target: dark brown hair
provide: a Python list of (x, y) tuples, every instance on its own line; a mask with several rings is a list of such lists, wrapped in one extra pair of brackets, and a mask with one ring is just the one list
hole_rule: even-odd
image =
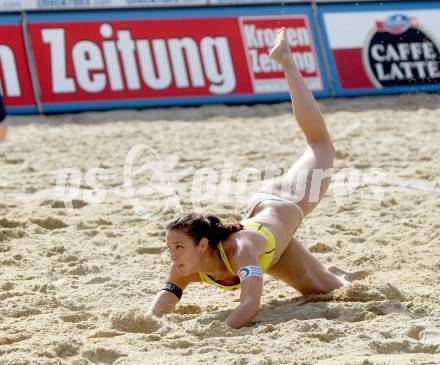
[(168, 223), (166, 229), (169, 230), (181, 230), (195, 241), (196, 246), (202, 238), (207, 238), (209, 242), (210, 247), (217, 250), (217, 244), (221, 241), (225, 240), (229, 235), (243, 229), (243, 226), (238, 222), (223, 224), (219, 218), (212, 214), (201, 214), (192, 213), (178, 217)]

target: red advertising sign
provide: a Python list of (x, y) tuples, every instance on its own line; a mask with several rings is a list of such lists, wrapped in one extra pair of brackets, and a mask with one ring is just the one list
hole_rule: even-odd
[(276, 17), (272, 16), (244, 17), (240, 18), (240, 22), (243, 40), (247, 53), (250, 73), (252, 77), (253, 88), (256, 93), (279, 92), (288, 92), (288, 87), (281, 66), (269, 57), (269, 51), (274, 41), (277, 32), (281, 27), (285, 27), (288, 42), (295, 62), (309, 87), (313, 91), (318, 91), (323, 90), (323, 84), (317, 56), (310, 25), (306, 15), (289, 15)]
[(52, 102), (144, 98), (183, 97), (232, 94), (237, 93), (251, 93), (252, 89), (240, 35), (237, 19), (228, 17), (217, 17), (206, 19), (155, 19), (100, 22), (96, 21), (48, 23), (33, 23), (29, 25), (30, 36), (34, 52), (38, 74), (49, 76), (40, 79), (42, 103)]
[[(124, 12), (100, 21), (88, 17), (86, 13), (61, 21), (53, 21), (51, 14), (30, 16), (28, 28), (37, 70), (42, 103), (46, 110), (62, 110), (63, 105), (82, 110), (92, 103), (94, 108), (112, 107), (116, 101), (121, 105), (175, 105), (183, 103), (204, 103), (211, 101), (233, 101), (238, 96), (246, 100), (253, 100), (252, 96), (258, 94), (288, 93), (288, 87), (280, 67), (268, 57), (268, 48), (272, 46), (276, 31), (283, 26), (287, 28), (288, 38), (296, 62), (312, 91), (325, 92), (314, 42), (308, 18), (310, 14), (304, 12), (299, 15), (258, 15), (250, 16), (243, 9), (233, 16), (227, 11), (209, 9), (188, 17), (189, 12), (181, 12), (186, 16), (169, 18), (134, 18), (129, 12), (130, 19), (124, 19)], [(107, 107), (102, 102), (114, 103)]]
[(5, 105), (9, 108), (16, 108), (34, 106), (35, 102), (24, 45), (22, 30), (19, 24), (0, 24), (0, 88), (3, 95)]

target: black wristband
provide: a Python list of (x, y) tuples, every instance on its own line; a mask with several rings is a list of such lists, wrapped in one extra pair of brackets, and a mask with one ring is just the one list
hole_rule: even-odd
[(164, 288), (161, 290), (165, 290), (170, 292), (174, 294), (180, 301), (180, 299), (182, 295), (182, 289), (177, 286), (174, 284), (170, 282), (166, 282)]

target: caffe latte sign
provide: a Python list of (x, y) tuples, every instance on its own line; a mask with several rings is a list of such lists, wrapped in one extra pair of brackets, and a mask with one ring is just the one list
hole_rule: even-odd
[(368, 34), (363, 51), (363, 61), (370, 80), (377, 87), (407, 86), (425, 84), (440, 84), (440, 49), (438, 40), (419, 24), (416, 18), (400, 14), (388, 16), (384, 21), (376, 21), (375, 27)]

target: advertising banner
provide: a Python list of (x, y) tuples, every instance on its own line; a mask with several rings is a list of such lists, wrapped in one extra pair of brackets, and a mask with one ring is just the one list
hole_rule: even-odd
[[(125, 8), (158, 7), (173, 7), (203, 5), (231, 5), (246, 4), (251, 5), (267, 3), (276, 4), (277, 2), (273, 0), (0, 0), (0, 12), (22, 11), (33, 10), (67, 10), (72, 9), (76, 10), (87, 9), (102, 9)], [(304, 0), (286, 0), (280, 3), (304, 3)], [(332, 0), (317, 0), (317, 2), (335, 2)], [(339, 0), (336, 2), (347, 2), (353, 0)], [(356, 2), (365, 1), (374, 1), (372, 0), (359, 0)], [(382, 0), (385, 1), (396, 1), (394, 0)]]
[(131, 8), (148, 7), (186, 6), (203, 5), (208, 5), (208, 0), (4, 0), (0, 0), (0, 12), (13, 11), (40, 10), (48, 10), (91, 9)]
[(292, 51), (294, 59), (309, 87), (313, 91), (323, 91), (323, 80), (317, 60), (318, 58), (312, 36), (312, 32), (307, 15), (284, 15), (276, 18), (260, 16), (258, 17), (240, 17), (240, 26), (248, 59), (253, 88), (254, 92), (258, 93), (271, 92), (284, 92), (288, 91), (288, 86), (281, 67), (278, 63), (270, 59), (268, 52), (272, 45), (276, 34), (276, 30), (282, 27), (286, 27), (287, 40)]
[(370, 94), (430, 91), (440, 91), (440, 2), (413, 2), (411, 3), (363, 4), (353, 5), (320, 5), (319, 10), (319, 20), (324, 33), (327, 55), (337, 95), (363, 95)]
[(8, 113), (32, 113), (37, 111), (36, 107), (26, 55), (22, 30), (19, 17), (14, 15), (0, 15), (0, 92), (2, 93), (4, 102)]
[(288, 89), (281, 70), (268, 56), (268, 49), (272, 44), (277, 30), (283, 26), (287, 28), (289, 41), (296, 62), (311, 89), (318, 96), (329, 95), (327, 83), (322, 73), (318, 45), (313, 33), (309, 8), (304, 6), (290, 6), (289, 15), (280, 15), (278, 7), (228, 8), (217, 9), (105, 12), (97, 14), (83, 13), (52, 13), (28, 14), (28, 28), (36, 65), (43, 108), (45, 112), (58, 111), (191, 104), (288, 100)]

